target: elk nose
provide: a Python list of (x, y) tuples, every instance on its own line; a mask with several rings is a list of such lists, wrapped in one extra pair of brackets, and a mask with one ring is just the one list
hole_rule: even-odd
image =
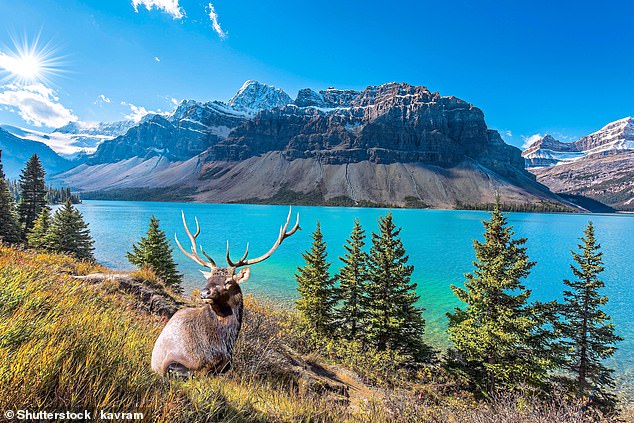
[(209, 289), (205, 289), (201, 291), (200, 296), (201, 299), (208, 299), (210, 295), (210, 291)]

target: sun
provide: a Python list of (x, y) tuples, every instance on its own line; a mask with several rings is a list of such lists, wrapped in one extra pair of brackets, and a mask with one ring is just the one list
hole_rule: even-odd
[(30, 40), (24, 35), (21, 40), (12, 37), (13, 49), (5, 48), (0, 47), (0, 75), (4, 81), (8, 81), (23, 85), (49, 82), (49, 78), (54, 75), (62, 73), (62, 67), (61, 56), (58, 55), (56, 49), (52, 47), (50, 43), (41, 43), (39, 34)]

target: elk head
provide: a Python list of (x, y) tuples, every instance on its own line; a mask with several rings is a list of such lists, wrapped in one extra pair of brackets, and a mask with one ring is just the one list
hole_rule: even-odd
[[(207, 281), (205, 287), (199, 295), (203, 301), (220, 305), (226, 303), (233, 296), (240, 292), (238, 284), (247, 281), (250, 275), (250, 268), (246, 267), (263, 261), (270, 257), (285, 239), (291, 236), (299, 229), (299, 212), (294, 226), (289, 232), (288, 229), (292, 212), (292, 207), (289, 211), (285, 224), (281, 226), (278, 238), (268, 252), (256, 258), (248, 259), (249, 249), (248, 243), (241, 259), (236, 262), (232, 261), (230, 257), (229, 241), (227, 241), (226, 256), (228, 267), (218, 267), (215, 262), (204, 250), (201, 246), (197, 248), (196, 239), (200, 233), (200, 226), (196, 217), (196, 233), (192, 234), (187, 225), (184, 212), (182, 212), (182, 219), (185, 230), (191, 244), (191, 252), (187, 252), (180, 243), (175, 233), (175, 240), (180, 250), (190, 259), (209, 270), (201, 272)], [(206, 258), (200, 258), (199, 252)]]

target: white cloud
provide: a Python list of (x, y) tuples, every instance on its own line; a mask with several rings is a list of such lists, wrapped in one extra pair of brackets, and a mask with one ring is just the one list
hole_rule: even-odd
[(525, 149), (538, 140), (543, 137), (543, 135), (539, 133), (537, 133), (527, 137), (523, 135), (522, 137), (524, 141), (522, 148)]
[(160, 62), (161, 61), (159, 57), (157, 56), (155, 56), (154, 59), (156, 62)]
[(24, 121), (35, 126), (39, 127), (43, 126), (53, 128), (62, 126), (70, 122), (79, 120), (72, 112), (61, 104), (54, 91), (40, 83), (27, 85), (9, 84), (0, 87), (0, 104), (8, 106), (19, 114)]
[(209, 17), (211, 21), (213, 29), (218, 35), (221, 39), (225, 39), (227, 37), (227, 33), (222, 29), (218, 20), (218, 16), (212, 3), (208, 3), (209, 11)]
[(130, 109), (130, 113), (125, 115), (124, 117), (129, 120), (133, 120), (135, 122), (140, 122), (145, 115), (152, 114), (158, 114), (163, 115), (167, 114), (159, 109), (155, 111), (151, 110), (147, 110), (144, 106), (136, 106), (136, 105), (124, 102), (121, 102), (122, 105), (127, 105)]
[(177, 106), (179, 104), (179, 100), (175, 98), (171, 98), (170, 101), (174, 106)]
[(132, 0), (132, 4), (136, 13), (138, 13), (138, 6), (141, 5), (145, 6), (148, 11), (152, 10), (154, 8), (161, 10), (170, 15), (175, 19), (182, 19), (185, 15), (184, 9), (180, 7), (179, 0)]
[(92, 103), (100, 106), (100, 107), (105, 103), (110, 103), (111, 101), (110, 99), (103, 94), (100, 94), (97, 99)]

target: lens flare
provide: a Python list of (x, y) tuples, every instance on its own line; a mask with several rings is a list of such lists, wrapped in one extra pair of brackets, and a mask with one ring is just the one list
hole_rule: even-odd
[(13, 44), (13, 48), (0, 47), (0, 77), (2, 77), (2, 82), (10, 82), (25, 85), (39, 83), (48, 83), (50, 77), (63, 73), (62, 57), (57, 54), (57, 50), (48, 42), (44, 43), (40, 42), (40, 34), (30, 39), (25, 35), (20, 39), (11, 37)]

